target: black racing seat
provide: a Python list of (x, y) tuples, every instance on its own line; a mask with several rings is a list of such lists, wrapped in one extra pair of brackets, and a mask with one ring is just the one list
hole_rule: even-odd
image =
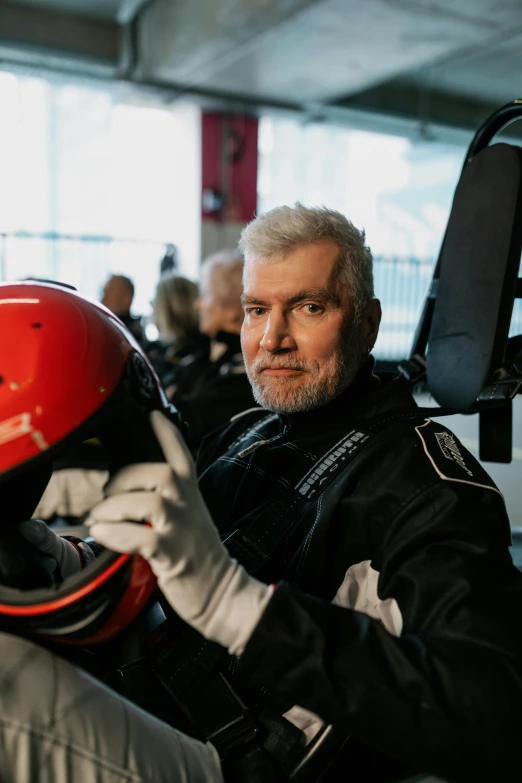
[(431, 285), (415, 335), (409, 359), (399, 365), (400, 371), (413, 383), (424, 379), (430, 392), (441, 407), (460, 412), (480, 413), (480, 458), (487, 461), (510, 462), (512, 454), (512, 400), (522, 387), (522, 336), (509, 338), (514, 299), (522, 296), (522, 281), (518, 278), (522, 248), (522, 147), (503, 143), (488, 146), (494, 136), (510, 123), (522, 117), (522, 100), (514, 100), (491, 115), (476, 133), (467, 152)]

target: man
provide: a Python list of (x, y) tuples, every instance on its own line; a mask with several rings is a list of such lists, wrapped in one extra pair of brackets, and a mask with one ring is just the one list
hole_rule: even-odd
[(202, 265), (200, 281), (200, 294), (196, 302), (200, 332), (209, 338), (208, 352), (201, 352), (187, 358), (178, 369), (178, 386), (170, 399), (190, 426), (190, 445), (195, 451), (203, 436), (217, 427), (229, 421), (231, 417), (255, 405), (241, 352), (240, 334), (243, 317), (243, 310), (241, 302), (243, 260), (235, 250), (223, 250), (206, 258)]
[(121, 320), (132, 335), (140, 344), (144, 342), (144, 333), (141, 325), (141, 321), (140, 317), (131, 315), (131, 309), (135, 291), (134, 285), (132, 281), (129, 277), (119, 274), (115, 274), (108, 279), (104, 287), (101, 302)]
[[(292, 767), (274, 736), (287, 741), (274, 716), (278, 711), (303, 739), (285, 744), (290, 757), (301, 758), (317, 737), (328, 739), (322, 725), (332, 724), (368, 750), (367, 759), (380, 752), (411, 767), (459, 780), (503, 780), (517, 760), (522, 685), (522, 638), (517, 617), (522, 596), (522, 576), (514, 569), (508, 552), (509, 526), (501, 494), (478, 463), (445, 428), (418, 415), (405, 382), (379, 389), (368, 355), (377, 337), (381, 308), (373, 296), (371, 257), (362, 233), (335, 211), (280, 207), (254, 221), (242, 235), (245, 256), (243, 350), (254, 393), (263, 408), (245, 414), (204, 442), (198, 461), (199, 487), (192, 462), (174, 425), (156, 411), (150, 419), (168, 463), (125, 467), (106, 488), (107, 498), (92, 511), (89, 522), (94, 539), (116, 551), (139, 553), (148, 559), (165, 596), (177, 614), (198, 633), (240, 657), (239, 667), (223, 667), (221, 677), (258, 725), (251, 741), (221, 743), (224, 731), (215, 732), (228, 781), (257, 741), (286, 776)], [(85, 758), (101, 745), (103, 760), (121, 774), (129, 757), (133, 780), (151, 779), (137, 736), (149, 737), (150, 720), (122, 701), (130, 732), (124, 737), (110, 733), (116, 698), (90, 682), (91, 703), (82, 705), (85, 733), (74, 738), (74, 750)], [(39, 715), (51, 714), (45, 736), (53, 746), (50, 752), (40, 743), (31, 751), (54, 767), (56, 780), (65, 780), (72, 742), (59, 720), (66, 691), (74, 704), (74, 692), (87, 688), (80, 672), (68, 668), (60, 698), (40, 707)], [(179, 774), (181, 747), (164, 729), (157, 734), (151, 753), (157, 780), (205, 780), (196, 772)], [(169, 669), (168, 686), (188, 701), (199, 684), (190, 669)], [(3, 653), (4, 667), (36, 657), (30, 643), (11, 640)], [(2, 705), (3, 724), (20, 725), (23, 708), (15, 692)], [(188, 703), (206, 719), (212, 711), (214, 691), (199, 691), (202, 704)], [(351, 754), (342, 771), (346, 777), (376, 781), (376, 776), (361, 777)], [(37, 669), (41, 679), (63, 665), (47, 658)], [(5, 752), (1, 769), (12, 769), (12, 756)], [(208, 780), (220, 779), (208, 758)], [(208, 644), (198, 651), (208, 661)]]

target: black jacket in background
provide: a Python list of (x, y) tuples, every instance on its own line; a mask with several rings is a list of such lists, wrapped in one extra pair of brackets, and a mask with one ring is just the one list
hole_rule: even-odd
[(210, 342), (208, 337), (196, 331), (183, 336), (170, 343), (165, 343), (158, 341), (148, 343), (145, 348), (147, 355), (165, 390), (169, 399), (175, 394), (183, 380), (185, 374), (192, 372), (194, 367), (205, 365), (209, 360)]
[(239, 335), (225, 332), (219, 332), (212, 344), (212, 354), (218, 358), (211, 358), (211, 351), (183, 368), (179, 375), (177, 389), (170, 399), (188, 425), (190, 447), (196, 451), (203, 437), (216, 428), (226, 423), (235, 415), (256, 405), (246, 373), (242, 355)]
[(146, 342), (145, 336), (140, 316), (134, 316), (130, 314), (124, 315), (119, 315), (117, 316), (127, 329), (129, 331), (139, 344), (143, 346)]

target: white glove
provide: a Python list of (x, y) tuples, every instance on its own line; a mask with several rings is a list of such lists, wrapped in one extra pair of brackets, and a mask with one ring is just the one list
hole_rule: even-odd
[[(272, 594), (271, 588), (249, 576), (243, 567), (230, 557), (221, 540), (198, 489), (192, 459), (176, 427), (158, 410), (150, 414), (151, 425), (161, 446), (167, 462), (127, 466), (119, 471), (105, 489), (108, 498), (95, 506), (86, 522), (94, 539), (113, 551), (139, 554), (148, 560), (164, 595), (178, 615), (206, 637), (218, 642), (235, 655), (240, 655), (258, 622)], [(135, 522), (149, 522), (149, 527)]]
[(82, 567), (82, 558), (77, 548), (70, 542), (56, 534), (42, 519), (32, 519), (20, 523), (19, 528), (21, 535), (39, 551), (43, 563), (46, 568), (57, 581), (61, 581), (70, 576), (80, 571)]

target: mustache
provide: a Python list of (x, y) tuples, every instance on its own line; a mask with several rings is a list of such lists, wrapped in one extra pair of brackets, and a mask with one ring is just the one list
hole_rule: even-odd
[(280, 369), (290, 369), (300, 371), (309, 372), (313, 374), (317, 374), (317, 362), (309, 362), (301, 359), (288, 357), (278, 359), (274, 359), (270, 361), (263, 357), (260, 357), (252, 363), (251, 368), (255, 373), (259, 373), (267, 369), (271, 369), (275, 370)]

